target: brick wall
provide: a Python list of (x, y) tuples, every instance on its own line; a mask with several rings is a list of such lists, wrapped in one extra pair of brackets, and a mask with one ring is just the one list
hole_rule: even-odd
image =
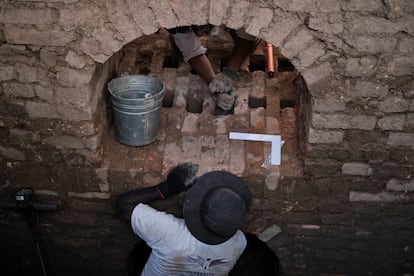
[[(319, 0), (235, 1), (127, 1), (86, 2), (75, 0), (49, 1), (2, 1), (0, 9), (0, 196), (8, 199), (18, 187), (32, 186), (42, 200), (62, 203), (64, 211), (42, 215), (39, 227), (49, 268), (59, 275), (120, 274), (131, 243), (135, 241), (128, 228), (117, 220), (111, 209), (112, 195), (133, 187), (138, 179), (144, 179), (144, 185), (157, 181), (174, 160), (167, 156), (183, 154), (176, 140), (161, 140), (162, 150), (154, 145), (149, 149), (118, 149), (125, 156), (145, 155), (149, 161), (146, 166), (131, 168), (121, 162), (115, 165), (107, 157), (108, 142), (112, 139), (107, 111), (106, 83), (114, 76), (121, 60), (121, 49), (136, 38), (154, 34), (159, 29), (189, 24), (202, 25), (225, 25), (230, 28), (244, 27), (249, 32), (275, 45), (303, 77), (309, 96), (303, 98), (298, 123), (302, 152), (301, 159), (304, 175), (287, 175), (282, 168), (260, 169), (249, 165), (262, 162), (266, 148), (259, 152), (250, 144), (229, 144), (223, 129), (230, 122), (220, 123), (205, 130), (213, 139), (204, 141), (204, 148), (221, 148), (246, 160), (245, 167), (231, 166), (231, 161), (217, 162), (219, 155), (212, 155), (204, 167), (231, 169), (252, 182), (256, 201), (247, 229), (258, 232), (276, 223), (283, 232), (268, 243), (280, 255), (287, 274), (320, 275), (334, 274), (355, 275), (414, 275), (413, 245), (414, 105), (414, 3), (408, 0), (331, 1)], [(30, 247), (30, 233), (20, 213), (0, 210), (1, 253), (0, 272), (16, 269), (39, 269), (36, 254)], [(164, 117), (164, 123), (177, 122), (181, 132), (165, 129), (181, 142), (192, 142), (189, 134), (200, 133), (191, 123), (203, 116), (186, 113), (182, 109), (169, 119)], [(249, 110), (247, 118), (238, 113), (226, 120), (248, 121), (247, 130), (253, 130), (251, 118), (260, 118), (263, 111)]]

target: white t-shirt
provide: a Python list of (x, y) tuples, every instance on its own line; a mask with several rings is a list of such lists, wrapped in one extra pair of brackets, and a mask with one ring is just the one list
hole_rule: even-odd
[(131, 218), (131, 225), (134, 232), (139, 236), (152, 248), (152, 252), (147, 262), (141, 275), (146, 276), (169, 275), (195, 275), (199, 276), (212, 275), (227, 275), (233, 267), (246, 247), (246, 240), (244, 235), (241, 231), (237, 231), (234, 236), (225, 242), (217, 245), (211, 245), (203, 243), (194, 238), (187, 228), (183, 219), (177, 218), (170, 214), (156, 210), (149, 206), (144, 204), (138, 204), (134, 209)]

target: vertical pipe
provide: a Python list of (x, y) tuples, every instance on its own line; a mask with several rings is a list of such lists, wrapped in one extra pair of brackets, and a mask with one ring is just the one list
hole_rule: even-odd
[(267, 43), (267, 72), (269, 77), (274, 77), (274, 60), (273, 49), (273, 45), (271, 43)]

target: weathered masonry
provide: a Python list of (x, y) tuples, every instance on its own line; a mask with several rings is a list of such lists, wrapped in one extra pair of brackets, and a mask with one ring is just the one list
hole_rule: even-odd
[[(127, 255), (137, 239), (112, 211), (113, 195), (135, 187), (155, 184), (163, 178), (170, 167), (183, 160), (200, 163), (200, 173), (211, 170), (228, 170), (246, 179), (251, 185), (254, 195), (254, 203), (244, 230), (259, 233), (276, 223), (283, 231), (267, 243), (278, 254), (287, 275), (414, 275), (414, 2), (410, 0), (360, 0), (188, 1), (133, 1), (32, 0), (28, 1), (1, 1), (0, 6), (0, 201), (13, 200), (14, 193), (21, 188), (32, 187), (39, 202), (59, 202), (63, 209), (59, 211), (41, 211), (37, 224), (40, 249), (49, 275), (123, 275)], [(275, 46), (276, 72), (273, 78), (268, 77), (263, 66), (266, 55), (260, 44), (240, 72), (235, 86), (238, 96), (234, 112), (227, 115), (214, 114), (214, 96), (209, 95), (206, 85), (180, 58), (164, 29), (184, 25), (200, 25), (200, 36), (209, 50), (208, 55), (217, 71), (232, 48), (232, 41), (217, 27), (240, 28)], [(160, 78), (166, 86), (157, 141), (145, 147), (130, 147), (120, 144), (115, 137), (107, 84), (114, 76), (133, 73), (146, 74)], [(42, 273), (39, 257), (23, 212), (19, 210), (0, 209), (0, 275)], [(230, 131), (280, 135), (284, 141), (281, 166), (267, 165), (270, 145), (266, 143), (232, 140), (227, 137)], [(171, 202), (160, 203), (159, 207), (179, 213), (182, 196)]]

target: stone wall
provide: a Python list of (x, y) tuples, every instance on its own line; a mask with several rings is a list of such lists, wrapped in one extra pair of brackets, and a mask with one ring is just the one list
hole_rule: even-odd
[[(48, 241), (45, 247), (51, 269), (61, 275), (96, 275), (120, 275), (126, 254), (135, 238), (130, 236), (129, 229), (118, 221), (111, 211), (111, 196), (125, 188), (111, 183), (117, 176), (105, 170), (103, 146), (108, 136), (106, 84), (114, 75), (121, 58), (121, 48), (138, 37), (155, 33), (160, 27), (167, 28), (182, 25), (224, 25), (230, 28), (241, 28), (273, 44), (291, 61), (303, 78), (310, 93), (309, 106), (302, 112), (299, 123), (302, 143), (304, 178), (282, 177), (275, 192), (265, 189), (262, 196), (264, 225), (275, 223), (282, 226), (283, 234), (269, 243), (281, 257), (285, 271), (292, 274), (319, 275), (326, 273), (353, 275), (393, 275), (414, 274), (413, 246), (414, 136), (414, 3), (409, 0), (330, 1), (326, 0), (221, 1), (94, 1), (71, 0), (31, 1), (1, 1), (0, 10), (0, 196), (8, 199), (18, 187), (32, 186), (43, 201), (60, 201), (65, 211), (42, 215), (41, 234)], [(19, 213), (0, 210), (2, 242), (0, 272), (19, 267), (23, 269), (38, 267), (35, 252), (31, 253), (29, 232)]]

